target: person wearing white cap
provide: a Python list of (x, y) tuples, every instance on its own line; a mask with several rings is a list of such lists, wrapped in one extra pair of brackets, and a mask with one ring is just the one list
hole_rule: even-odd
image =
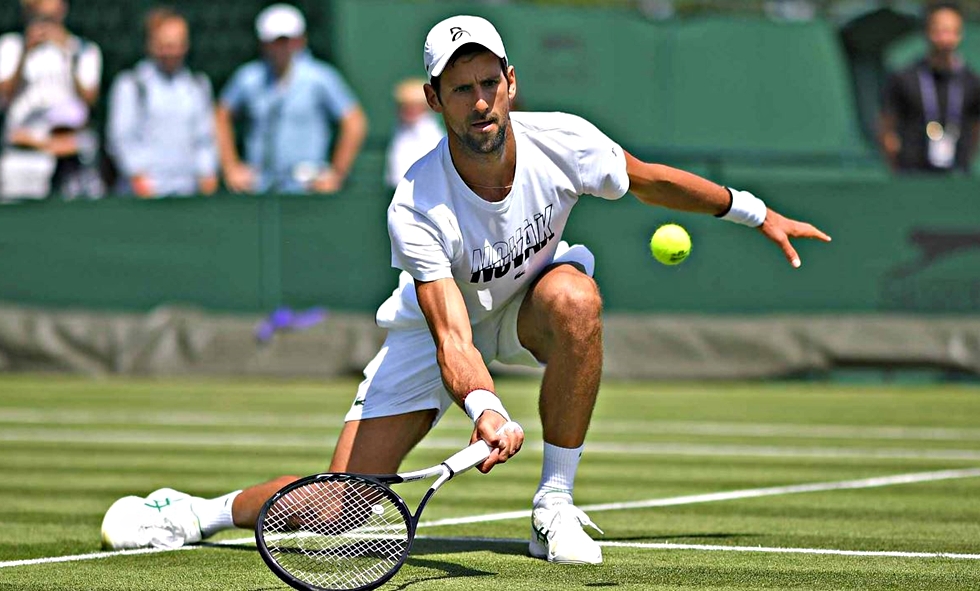
[[(330, 471), (392, 474), (449, 407), (460, 406), (475, 423), (471, 440), (484, 439), (494, 451), (479, 468), (484, 473), (520, 451), (525, 435), (497, 397), (487, 364), (492, 360), (545, 367), (539, 402), (544, 441), (543, 475), (533, 501), (530, 554), (553, 562), (600, 564), (602, 551), (582, 528), (595, 525), (573, 502), (573, 483), (598, 390), (602, 366), (601, 299), (593, 276), (594, 258), (584, 245), (568, 245), (560, 239), (571, 209), (583, 194), (614, 201), (631, 191), (642, 203), (708, 214), (753, 227), (775, 242), (795, 268), (800, 263), (789, 237), (830, 238), (812, 226), (783, 217), (748, 192), (729, 189), (683, 171), (637, 160), (586, 120), (564, 113), (521, 113), (509, 111), (517, 91), (517, 77), (495, 27), (479, 17), (456, 16), (436, 24), (427, 36), (424, 53), (427, 102), (444, 120), (448, 137), (413, 165), (398, 186), (387, 213), (393, 266), (402, 270), (397, 290), (377, 311), (377, 324), (389, 330), (383, 349), (367, 367), (334, 451)], [(198, 499), (179, 493), (186, 502), (170, 509), (166, 519), (148, 514), (141, 506), (162, 504), (129, 496), (108, 510), (102, 538), (115, 548), (193, 542), (233, 523), (251, 528), (264, 501), (296, 477), (285, 476), (217, 499)], [(167, 489), (150, 494), (172, 499), (174, 491)], [(126, 519), (143, 511), (145, 519)]]
[[(333, 193), (341, 188), (359, 152), (367, 131), (367, 120), (353, 93), (338, 71), (332, 66), (311, 56), (306, 47), (306, 21), (299, 9), (287, 4), (273, 4), (258, 14), (255, 25), (262, 48), (263, 59), (244, 64), (233, 75), (221, 94), (216, 113), (216, 130), (221, 164), (226, 186), (234, 192), (306, 192)], [(245, 159), (241, 157), (236, 146), (234, 121), (237, 116), (245, 119)]]

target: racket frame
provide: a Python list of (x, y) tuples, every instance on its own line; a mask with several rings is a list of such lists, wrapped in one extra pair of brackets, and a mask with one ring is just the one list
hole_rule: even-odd
[[(325, 481), (337, 481), (338, 476), (349, 482), (360, 481), (386, 489), (385, 493), (401, 513), (407, 527), (407, 544), (396, 564), (381, 577), (365, 585), (344, 591), (367, 591), (375, 589), (389, 580), (397, 573), (406, 561), (412, 550), (421, 514), (430, 499), (441, 486), (456, 475), (465, 471), (484, 461), (490, 455), (491, 449), (485, 441), (479, 440), (439, 464), (425, 469), (397, 474), (377, 475), (337, 472), (321, 473), (305, 477), (286, 485), (265, 502), (258, 515), (255, 530), (256, 545), (264, 562), (280, 579), (299, 591), (339, 591), (331, 588), (320, 587), (296, 577), (281, 566), (267, 547), (264, 539), (265, 519), (268, 512), (280, 498), (298, 489), (313, 483)], [(391, 489), (391, 485), (421, 480), (438, 476), (423, 496), (414, 514), (410, 512), (403, 498)]]

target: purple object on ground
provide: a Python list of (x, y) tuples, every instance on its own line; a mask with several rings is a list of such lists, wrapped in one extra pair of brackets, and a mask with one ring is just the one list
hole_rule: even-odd
[(328, 315), (327, 310), (321, 307), (316, 307), (300, 311), (295, 311), (288, 307), (280, 307), (275, 310), (264, 320), (258, 324), (255, 330), (256, 339), (261, 342), (268, 342), (277, 332), (305, 330), (323, 321)]

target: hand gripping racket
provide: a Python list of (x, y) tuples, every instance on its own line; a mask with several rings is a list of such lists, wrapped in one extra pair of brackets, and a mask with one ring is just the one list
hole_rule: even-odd
[[(265, 562), (278, 577), (294, 588), (303, 591), (367, 590), (376, 588), (390, 579), (405, 562), (411, 549), (421, 514), (432, 495), (448, 480), (482, 462), (490, 455), (491, 449), (484, 441), (478, 441), (436, 466), (417, 471), (391, 475), (361, 475), (345, 473), (325, 473), (306, 477), (282, 488), (265, 503), (258, 516), (255, 535), (258, 549)], [(405, 502), (388, 486), (432, 477), (439, 476), (422, 498), (414, 514), (410, 514)]]

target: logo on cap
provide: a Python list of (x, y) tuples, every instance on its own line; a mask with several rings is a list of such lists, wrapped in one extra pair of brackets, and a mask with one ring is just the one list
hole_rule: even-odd
[(451, 38), (452, 42), (455, 42), (464, 34), (471, 36), (469, 32), (464, 30), (460, 27), (456, 26), (450, 28)]

